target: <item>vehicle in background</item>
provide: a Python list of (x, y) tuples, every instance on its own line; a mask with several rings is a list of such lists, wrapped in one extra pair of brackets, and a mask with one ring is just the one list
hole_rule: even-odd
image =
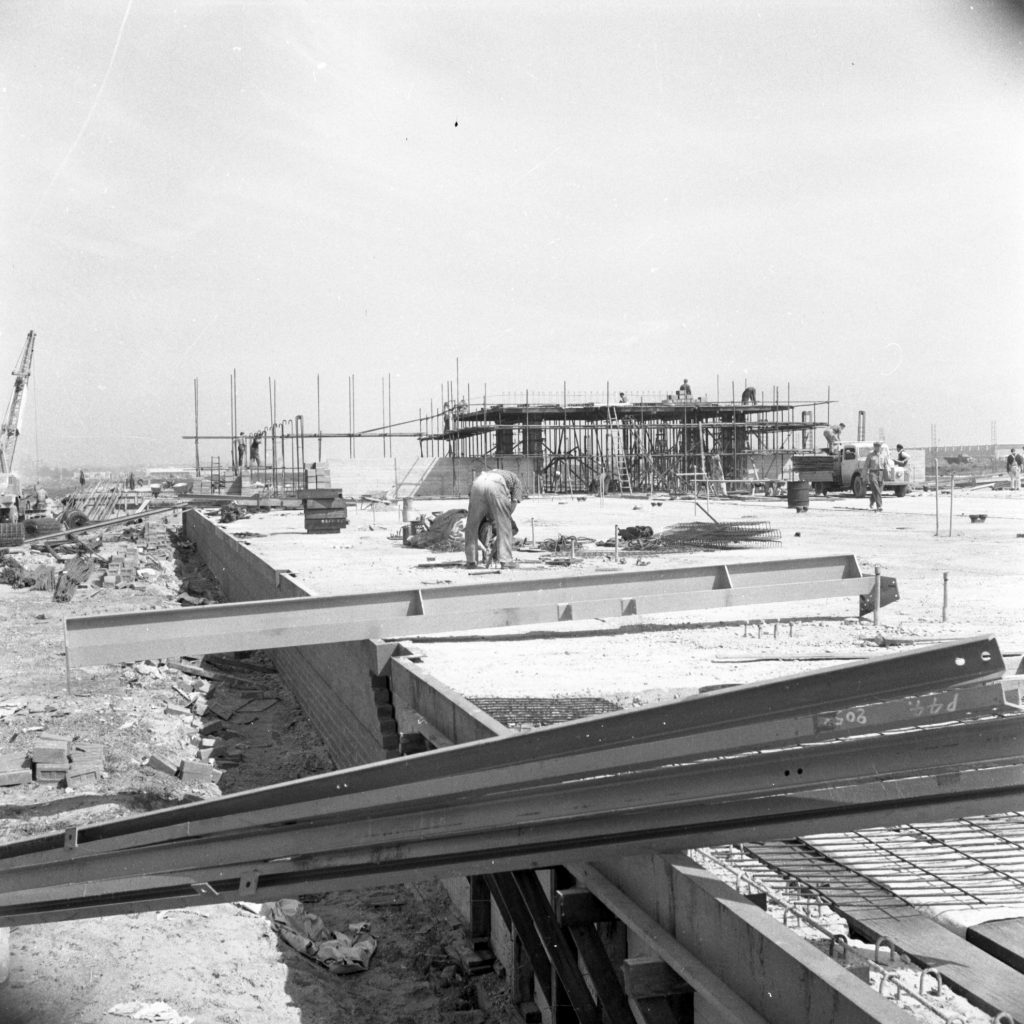
[[(794, 455), (792, 460), (793, 468), (799, 480), (812, 483), (816, 493), (821, 494), (838, 491), (851, 491), (856, 498), (863, 498), (867, 492), (866, 458), (873, 448), (873, 442), (853, 442), (842, 444), (837, 452), (829, 453)], [(892, 459), (887, 449), (883, 446), (884, 464), (883, 488), (891, 491), (898, 497), (903, 497), (913, 485), (913, 474), (911, 466), (899, 466)]]

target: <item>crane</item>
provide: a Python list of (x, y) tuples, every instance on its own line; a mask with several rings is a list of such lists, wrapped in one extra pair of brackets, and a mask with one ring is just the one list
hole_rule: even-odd
[(15, 379), (13, 392), (3, 419), (0, 423), (0, 520), (7, 519), (15, 522), (18, 518), (21, 493), (20, 482), (12, 473), (14, 455), (19, 433), (25, 393), (33, 359), (35, 339), (35, 331), (29, 331), (21, 356), (12, 373)]

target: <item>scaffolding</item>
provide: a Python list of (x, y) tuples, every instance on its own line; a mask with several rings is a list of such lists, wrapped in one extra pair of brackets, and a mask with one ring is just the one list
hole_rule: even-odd
[(536, 478), (545, 493), (609, 492), (686, 494), (711, 491), (722, 494), (779, 489), (793, 477), (792, 455), (815, 451), (816, 431), (828, 425), (829, 400), (802, 402), (767, 400), (749, 395), (742, 401), (708, 401), (675, 393), (661, 401), (631, 400), (623, 393), (616, 402), (522, 402), (472, 405), (468, 402), (447, 403), (440, 414), (424, 421), (420, 441), (421, 454), (488, 461), (512, 456), (532, 460)]

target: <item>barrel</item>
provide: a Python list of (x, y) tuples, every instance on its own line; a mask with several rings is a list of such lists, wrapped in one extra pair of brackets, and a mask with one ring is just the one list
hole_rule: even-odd
[(809, 506), (810, 483), (807, 481), (789, 481), (787, 487), (787, 504), (789, 508), (793, 508), (798, 511), (806, 511)]

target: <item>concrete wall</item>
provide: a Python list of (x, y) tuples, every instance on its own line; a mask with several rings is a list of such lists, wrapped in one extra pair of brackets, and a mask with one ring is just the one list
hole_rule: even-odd
[(538, 473), (540, 462), (538, 457), (517, 455), (482, 458), (437, 458), (423, 475), (415, 492), (415, 497), (449, 497), (463, 499), (467, 498), (474, 477), (483, 469), (503, 468), (516, 473), (522, 481), (527, 493), (538, 493), (540, 489)]
[[(383, 759), (382, 738), (370, 683), (371, 673), (378, 669), (378, 645), (369, 640), (281, 649), (268, 652), (304, 711), (326, 743), (336, 765), (342, 769)], [(184, 530), (222, 586), (224, 597), (231, 602), (308, 596), (306, 592), (286, 574), (278, 573), (242, 544), (196, 510), (188, 508), (184, 515)]]
[(330, 487), (341, 489), (346, 497), (357, 498), (361, 495), (386, 493), (389, 497), (394, 495), (398, 474), (397, 459), (382, 457), (378, 458), (332, 459), (320, 464), (327, 467), (329, 473)]

